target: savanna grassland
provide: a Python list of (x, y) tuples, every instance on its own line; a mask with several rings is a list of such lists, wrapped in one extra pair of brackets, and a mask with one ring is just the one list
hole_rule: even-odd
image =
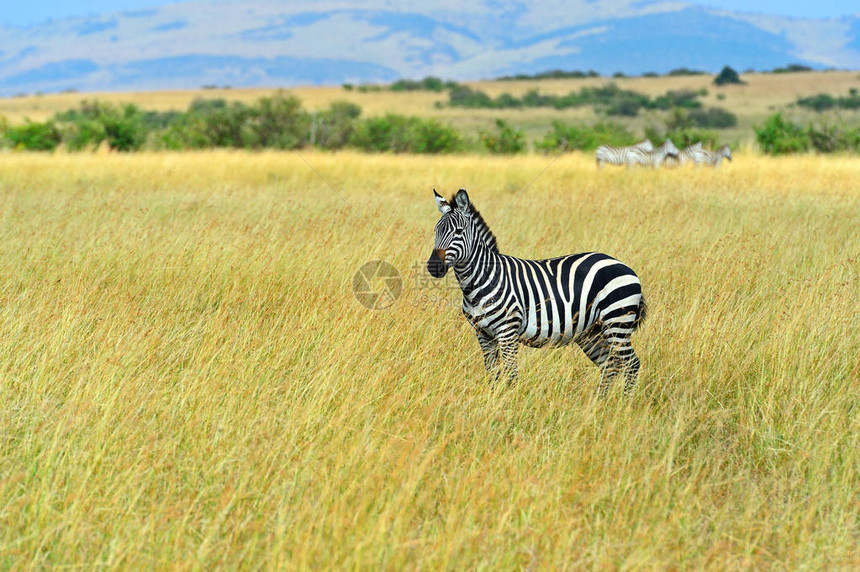
[[(625, 90), (632, 90), (655, 98), (671, 90), (708, 90), (700, 101), (707, 107), (721, 107), (737, 115), (738, 127), (721, 130), (721, 139), (732, 143), (733, 148), (752, 146), (755, 136), (752, 128), (773, 113), (787, 110), (790, 116), (804, 124), (823, 115), (791, 106), (800, 97), (808, 97), (821, 93), (845, 96), (851, 88), (860, 88), (860, 74), (856, 71), (819, 71), (788, 73), (744, 73), (741, 77), (746, 84), (715, 86), (711, 75), (614, 78), (555, 79), (465, 82), (468, 86), (485, 92), (493, 98), (505, 92), (521, 98), (529, 90), (537, 89), (541, 94), (562, 95), (588, 87), (597, 87), (612, 83)], [(289, 92), (298, 97), (308, 110), (321, 110), (338, 101), (347, 101), (361, 106), (363, 116), (378, 116), (388, 113), (434, 118), (474, 136), (481, 130), (490, 129), (498, 118), (510, 122), (533, 140), (541, 138), (554, 121), (593, 123), (605, 118), (590, 105), (559, 110), (548, 108), (498, 109), (466, 109), (447, 106), (448, 92), (416, 91), (407, 92), (346, 90), (336, 86), (307, 86), (290, 88)], [(109, 103), (133, 103), (147, 110), (168, 111), (184, 111), (195, 98), (218, 98), (249, 103), (274, 93), (275, 89), (243, 89), (239, 88), (138, 92), (32, 94), (20, 97), (0, 98), (0, 114), (11, 124), (19, 124), (26, 120), (45, 121), (56, 113), (79, 107), (81, 100), (96, 100)], [(644, 112), (633, 118), (614, 118), (635, 131), (641, 131), (645, 126), (662, 124), (665, 113)], [(824, 114), (830, 121), (856, 123), (860, 118), (860, 111), (844, 111)]]
[[(851, 569), (860, 566), (860, 311), (860, 158), (811, 156), (768, 158), (742, 152), (720, 170), (596, 170), (591, 156), (441, 157), (308, 153), (203, 152), (119, 154), (3, 154), (0, 166), (0, 569), (78, 568), (513, 569)], [(630, 400), (615, 386), (606, 400), (595, 399), (598, 372), (577, 348), (520, 351), (520, 379), (514, 387), (491, 387), (451, 282), (431, 282), (424, 271), (437, 218), (431, 188), (448, 193), (465, 186), (500, 240), (502, 252), (533, 258), (600, 249), (636, 268), (649, 303), (649, 318), (633, 340), (642, 361), (639, 391)], [(388, 310), (369, 310), (352, 296), (353, 276), (363, 263), (381, 258), (403, 274), (402, 294)]]

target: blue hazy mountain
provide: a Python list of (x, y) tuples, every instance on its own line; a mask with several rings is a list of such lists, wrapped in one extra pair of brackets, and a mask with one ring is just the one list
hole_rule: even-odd
[(717, 72), (723, 65), (764, 70), (796, 62), (816, 68), (860, 68), (860, 14), (837, 19), (811, 20), (703, 8), (672, 1), (611, 0), (549, 0), (540, 3), (494, 0), (471, 2), (444, 0), (432, 4), (413, 0), (348, 3), (340, 1), (194, 0), (147, 10), (56, 20), (25, 28), (0, 27), (0, 96), (32, 91), (164, 89), (197, 88), (203, 85), (270, 86), (380, 82), (433, 75), (449, 79), (470, 80), (555, 69), (597, 70), (600, 74), (662, 72), (681, 67)]

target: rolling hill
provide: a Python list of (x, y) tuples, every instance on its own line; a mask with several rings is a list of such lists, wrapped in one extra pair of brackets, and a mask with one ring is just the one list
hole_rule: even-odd
[(860, 68), (860, 15), (830, 20), (807, 20), (705, 9), (680, 2), (613, 0), (597, 3), (586, 1), (529, 4), (514, 1), (458, 2), (447, 0), (429, 7), (415, 0), (393, 4), (380, 0), (364, 1), (361, 6), (335, 1), (282, 3), (275, 0), (193, 0), (153, 9), (57, 20), (26, 28), (0, 27), (0, 95), (72, 89), (83, 91), (185, 89), (206, 85), (283, 86), (389, 81), (398, 78), (434, 75), (463, 81), (551, 69), (593, 69), (603, 74), (657, 72), (686, 67), (712, 72), (727, 64), (740, 69), (768, 69), (794, 62), (818, 68)]

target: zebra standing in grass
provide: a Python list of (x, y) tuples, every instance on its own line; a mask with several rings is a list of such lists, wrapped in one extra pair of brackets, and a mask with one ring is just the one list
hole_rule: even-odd
[(695, 164), (703, 164), (712, 166), (716, 168), (721, 165), (723, 158), (733, 161), (729, 145), (723, 145), (716, 151), (711, 151), (700, 148), (694, 154), (694, 160)]
[(668, 158), (678, 159), (679, 150), (668, 137), (661, 145), (652, 151), (634, 150), (627, 155), (627, 168), (639, 164), (639, 165), (650, 166), (654, 168), (659, 168), (664, 161)]
[(646, 308), (639, 279), (631, 269), (606, 254), (592, 252), (542, 260), (526, 260), (500, 254), (495, 237), (471, 202), (466, 191), (460, 189), (449, 203), (434, 191), (437, 206), (442, 215), (435, 228), (435, 244), (426, 268), (433, 277), (441, 279), (452, 267), (463, 294), (463, 313), (475, 329), (487, 371), (496, 373), (496, 380), (503, 372), (511, 383), (517, 376), (516, 357), (519, 343), (532, 347), (558, 347), (575, 342), (601, 370), (600, 395), (604, 395), (614, 377), (620, 372), (626, 377), (625, 394), (634, 390), (640, 363), (631, 343), (630, 336), (645, 318)]
[(676, 158), (670, 156), (666, 158), (665, 163), (668, 166), (675, 166), (680, 165), (682, 166), (689, 162), (694, 164), (695, 162), (696, 153), (702, 150), (702, 142), (698, 142), (686, 147), (678, 153)]
[(635, 150), (640, 150), (649, 152), (654, 150), (653, 144), (647, 139), (631, 146), (625, 147), (616, 147), (605, 145), (599, 146), (596, 151), (596, 161), (598, 168), (602, 168), (605, 162), (613, 165), (627, 165), (627, 155)]

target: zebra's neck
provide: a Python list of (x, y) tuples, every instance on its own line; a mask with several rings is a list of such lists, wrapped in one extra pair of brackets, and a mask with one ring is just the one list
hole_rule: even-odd
[(471, 300), (476, 290), (501, 277), (501, 265), (502, 255), (479, 239), (475, 243), (470, 257), (466, 260), (461, 261), (454, 265), (454, 272), (461, 289), (465, 297)]

